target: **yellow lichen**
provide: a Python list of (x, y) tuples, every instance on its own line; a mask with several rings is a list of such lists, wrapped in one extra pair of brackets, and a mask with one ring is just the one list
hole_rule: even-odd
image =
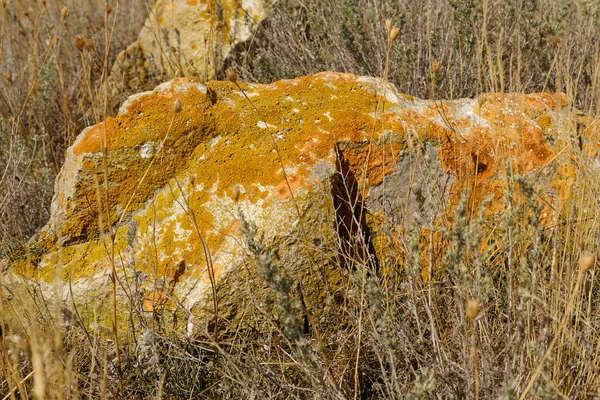
[[(114, 252), (116, 260), (132, 252), (136, 268), (158, 278), (172, 278), (175, 266), (183, 261), (189, 267), (184, 279), (200, 279), (207, 285), (207, 265), (202, 238), (217, 261), (213, 265), (217, 276), (227, 269), (240, 234), (235, 203), (284, 216), (282, 226), (270, 226), (274, 235), (292, 228), (297, 211), (292, 205), (291, 191), (305, 195), (317, 187), (309, 180), (316, 162), (335, 164), (336, 147), (364, 192), (383, 181), (394, 169), (400, 153), (422, 142), (429, 142), (437, 147), (441, 169), (457, 178), (449, 193), (448, 205), (437, 221), (447, 228), (463, 192), (467, 191), (469, 216), (479, 212), (483, 199), (492, 194), (486, 213), (490, 215), (503, 210), (509, 166), (512, 174), (528, 175), (544, 169), (558, 153), (544, 138), (552, 124), (549, 111), (556, 108), (557, 96), (552, 94), (528, 95), (493, 94), (481, 96), (471, 111), (485, 122), (480, 124), (455, 113), (455, 103), (432, 103), (422, 112), (408, 104), (401, 107), (375, 94), (372, 85), (347, 74), (320, 74), (266, 85), (240, 84), (250, 102), (232, 82), (208, 82), (208, 95), (194, 78), (177, 79), (168, 86), (133, 100), (124, 113), (88, 130), (71, 150), (80, 166), (74, 195), (61, 201), (66, 207), (66, 217), (61, 227), (68, 244), (58, 250), (47, 243), (43, 271), (48, 280), (52, 278), (51, 266), (62, 262), (64, 277), (80, 277), (92, 275), (108, 265), (112, 246), (106, 235), (101, 238), (98, 223), (100, 216), (106, 233), (109, 224), (117, 228)], [(573, 182), (568, 171), (561, 166), (561, 177), (552, 184), (560, 199), (567, 199)], [(446, 244), (439, 232), (425, 233), (420, 248), (434, 247), (434, 254)], [(114, 226), (127, 206), (125, 222), (131, 219), (136, 228), (133, 245), (128, 237), (129, 223)], [(375, 235), (376, 252), (384, 254), (386, 241)], [(183, 103), (182, 111), (175, 115), (171, 108), (175, 96)], [(108, 170), (104, 171), (101, 152), (105, 141), (108, 154)], [(380, 118), (375, 112), (383, 104), (386, 111)], [(104, 184), (105, 172), (108, 178), (108, 194)], [(233, 200), (234, 186), (238, 194)]]

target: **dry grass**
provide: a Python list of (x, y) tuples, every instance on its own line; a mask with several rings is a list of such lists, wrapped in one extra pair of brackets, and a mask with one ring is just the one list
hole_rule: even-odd
[[(345, 249), (338, 257), (327, 257), (327, 268), (340, 272), (339, 290), (331, 291), (326, 281), (309, 281), (285, 248), (263, 241), (255, 226), (240, 212), (246, 239), (248, 268), (219, 282), (212, 295), (220, 305), (207, 304), (206, 315), (213, 315), (216, 322), (188, 337), (177, 324), (178, 308), (171, 313), (146, 314), (135, 298), (126, 312), (140, 322), (137, 331), (116, 347), (118, 333), (84, 328), (74, 307), (49, 304), (33, 286), (23, 293), (7, 286), (0, 296), (0, 399), (133, 398), (295, 398), (299, 399), (394, 398), (424, 399), (433, 398), (592, 398), (600, 396), (600, 334), (598, 280), (594, 267), (599, 246), (600, 187), (593, 169), (596, 155), (584, 154), (576, 146), (565, 148), (561, 157), (575, 155), (586, 168), (577, 169), (575, 195), (556, 216), (552, 230), (539, 224), (539, 209), (528, 178), (507, 176), (506, 213), (494, 219), (469, 210), (465, 201), (456, 206), (454, 224), (446, 229), (416, 220), (398, 236), (388, 231), (389, 240), (400, 244), (404, 267), (385, 272), (360, 250), (369, 246), (359, 233), (351, 251), (332, 225), (331, 240), (306, 251), (326, 255)], [(565, 91), (578, 107), (595, 116), (600, 99), (599, 3), (592, 1), (463, 1), (309, 0), (305, 2), (282, 0), (274, 18), (260, 28), (251, 50), (228, 64), (236, 68), (239, 79), (267, 81), (328, 69), (387, 77), (403, 92), (425, 98), (455, 98), (490, 91)], [(47, 221), (53, 179), (62, 164), (62, 153), (83, 127), (107, 116), (94, 96), (102, 93), (106, 70), (117, 52), (133, 40), (144, 16), (127, 10), (137, 4), (135, 0), (120, 0), (121, 13), (106, 14), (103, 1), (88, 0), (76, 3), (31, 1), (3, 2), (0, 32), (0, 136), (1, 152), (0, 254), (7, 254)], [(441, 230), (448, 245), (441, 253), (419, 248), (421, 227)], [(305, 305), (303, 290), (314, 290), (323, 301), (316, 308)], [(392, 43), (387, 38), (386, 17), (400, 26), (399, 37)], [(428, 257), (438, 272), (423, 280), (421, 257)], [(83, 58), (73, 41), (76, 33), (87, 38)], [(118, 17), (108, 46), (105, 18)], [(323, 268), (309, 260), (302, 268)], [(480, 253), (484, 240), (490, 250)], [(56, 293), (69, 289), (57, 284)]]
[[(2, 150), (0, 156), (0, 235), (1, 241), (0, 254), (6, 254), (7, 248), (25, 240), (48, 220), (54, 179), (62, 164), (64, 151), (83, 128), (96, 123), (86, 81), (91, 81), (94, 96), (101, 96), (102, 76), (116, 55), (135, 39), (145, 19), (145, 12), (140, 12), (139, 1), (123, 0), (114, 5), (109, 16), (109, 28), (116, 24), (106, 47), (105, 26), (105, 2), (101, 0), (61, 1), (0, 1), (0, 125), (0, 142)], [(80, 35), (89, 46), (86, 63), (90, 68), (85, 69), (75, 42), (76, 35)], [(66, 6), (68, 11), (66, 16), (61, 13)], [(107, 47), (108, 59), (103, 58)]]
[(488, 0), (465, 0), (457, 1), (435, 0), (311, 0), (303, 1), (283, 0), (278, 4), (276, 15), (264, 23), (248, 51), (232, 62), (242, 80), (265, 82), (330, 70), (381, 77), (385, 63), (387, 47), (384, 20), (390, 18), (402, 31), (390, 58), (389, 80), (402, 92), (421, 98), (429, 98), (435, 85), (435, 98), (452, 99), (475, 96), (483, 92), (507, 91), (516, 92), (563, 91), (575, 98), (580, 109), (586, 106), (595, 109), (598, 104), (598, 40), (600, 28), (596, 22), (600, 16), (600, 6), (597, 1), (541, 0), (520, 0), (500, 2)]

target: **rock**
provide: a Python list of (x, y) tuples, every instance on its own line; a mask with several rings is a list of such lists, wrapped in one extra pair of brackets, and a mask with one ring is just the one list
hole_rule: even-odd
[(212, 286), (217, 285), (223, 312), (233, 312), (236, 301), (256, 283), (255, 268), (266, 268), (266, 257), (257, 261), (241, 231), (242, 217), (255, 225), (265, 247), (274, 250), (273, 261), (301, 283), (297, 288), (307, 307), (319, 309), (335, 291), (341, 269), (367, 263), (373, 267), (401, 268), (404, 248), (395, 238), (406, 229), (419, 229), (426, 241), (433, 235), (426, 230), (434, 226), (450, 228), (458, 204), (465, 204), (467, 218), (483, 211), (490, 218), (501, 218), (506, 206), (507, 176), (524, 176), (535, 189), (534, 202), (540, 206), (542, 223), (549, 227), (572, 191), (575, 161), (561, 156), (560, 149), (569, 144), (577, 130), (577, 119), (565, 110), (566, 96), (551, 94), (490, 94), (454, 101), (423, 101), (403, 95), (379, 79), (339, 73), (323, 73), (264, 85), (213, 81), (203, 84), (194, 78), (179, 78), (127, 99), (117, 116), (84, 130), (68, 150), (64, 166), (57, 180), (51, 218), (24, 256), (14, 257), (10, 266), (14, 276), (32, 278), (52, 293), (51, 283), (59, 276), (71, 283), (63, 298), (75, 298), (82, 315), (110, 326), (106, 303), (110, 300), (111, 270), (118, 272), (118, 302), (137, 305), (139, 313), (156, 313), (174, 309), (185, 310), (185, 319), (211, 312)]
[(238, 44), (250, 40), (261, 22), (266, 18), (269, 6), (264, 0), (179, 0), (169, 1), (157, 0), (136, 41), (118, 55), (112, 69), (109, 83), (113, 98), (117, 100), (124, 94), (153, 88), (162, 77), (193, 76), (214, 79), (222, 68), (223, 61), (228, 57)]

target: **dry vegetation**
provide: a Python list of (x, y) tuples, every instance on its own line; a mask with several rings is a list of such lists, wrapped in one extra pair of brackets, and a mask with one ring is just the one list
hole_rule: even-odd
[(598, 38), (600, 27), (595, 21), (600, 17), (600, 6), (597, 1), (535, 0), (496, 1), (486, 0), (411, 0), (407, 1), (387, 0), (282, 0), (277, 7), (277, 13), (262, 26), (247, 52), (233, 62), (242, 80), (265, 82), (330, 70), (381, 77), (386, 60), (386, 39), (383, 21), (389, 17), (402, 31), (391, 53), (389, 79), (402, 92), (421, 98), (439, 98), (452, 99), (475, 96), (483, 92), (533, 92), (561, 90), (577, 100), (579, 106), (596, 107), (598, 102)]
[[(101, 108), (94, 117), (88, 86), (90, 82), (93, 99), (100, 98), (105, 76), (115, 56), (136, 38), (147, 14), (138, 0), (122, 0), (113, 5), (110, 15), (105, 13), (105, 2), (101, 0), (23, 1), (2, 0), (0, 4), (0, 133), (0, 166), (2, 173), (0, 184), (0, 236), (2, 243), (0, 254), (6, 254), (6, 247), (25, 240), (47, 221), (55, 177), (62, 164), (64, 151), (84, 127), (95, 124), (95, 118), (103, 118)], [(86, 54), (86, 69), (74, 41), (76, 34), (84, 38), (90, 49)], [(107, 43), (105, 16), (108, 18), (109, 39)]]
[[(434, 259), (440, 274), (423, 281), (421, 264), (419, 246), (418, 226), (408, 227), (402, 237), (403, 267), (382, 278), (369, 259), (352, 259), (353, 268), (340, 268), (344, 298), (334, 293), (323, 305), (323, 318), (311, 320), (308, 330), (293, 271), (279, 262), (276, 249), (263, 242), (250, 221), (243, 223), (252, 268), (248, 273), (266, 295), (264, 299), (249, 289), (239, 293), (249, 299), (238, 313), (252, 319), (219, 320), (219, 336), (210, 325), (191, 336), (182, 335), (168, 315), (140, 316), (139, 333), (123, 339), (117, 353), (113, 334), (84, 328), (71, 308), (55, 311), (33, 290), (30, 298), (10, 299), (10, 287), (0, 294), (0, 399), (131, 398), (312, 398), (316, 399), (377, 398), (502, 398), (595, 398), (600, 396), (600, 300), (594, 264), (599, 243), (600, 185), (594, 174), (582, 169), (577, 171), (577, 195), (557, 216), (552, 230), (539, 225), (539, 208), (526, 178), (509, 175), (505, 214), (495, 221), (467, 213), (464, 202), (456, 208), (454, 225), (443, 234), (450, 245)], [(456, 98), (488, 91), (565, 91), (579, 109), (596, 116), (600, 100), (600, 3), (596, 1), (538, 0), (492, 1), (280, 0), (273, 18), (260, 27), (253, 43), (228, 63), (243, 81), (269, 81), (328, 69), (387, 77), (403, 92), (423, 98)], [(0, 255), (8, 255), (47, 221), (54, 177), (61, 166), (64, 151), (83, 127), (107, 116), (101, 105), (106, 75), (116, 53), (133, 40), (145, 18), (137, 0), (110, 0), (110, 11), (101, 0), (57, 1), (0, 1), (0, 238)], [(576, 153), (583, 165), (593, 165), (595, 155), (581, 154), (576, 147), (563, 149), (562, 157)], [(399, 26), (399, 38), (389, 47), (386, 17)], [(479, 246), (493, 232), (494, 245), (483, 255)], [(78, 50), (76, 35), (84, 36), (86, 52)], [(129, 313), (140, 313), (138, 304), (132, 304)], [(524, 194), (524, 200), (514, 195), (516, 188)]]

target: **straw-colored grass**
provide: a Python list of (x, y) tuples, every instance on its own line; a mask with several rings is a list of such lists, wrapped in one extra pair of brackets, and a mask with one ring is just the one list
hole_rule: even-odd
[[(508, 175), (504, 214), (493, 222), (483, 213), (468, 214), (466, 200), (457, 204), (451, 229), (442, 230), (449, 245), (435, 260), (441, 273), (423, 279), (419, 247), (421, 225), (407, 226), (396, 242), (402, 245), (403, 268), (384, 277), (360, 251), (348, 252), (339, 266), (343, 293), (326, 293), (319, 319), (305, 313), (300, 272), (285, 263), (284, 250), (262, 240), (256, 226), (240, 212), (250, 268), (212, 283), (213, 295), (206, 304), (215, 311), (213, 327), (189, 336), (174, 328), (167, 315), (139, 316), (148, 323), (134, 336), (123, 340), (118, 331), (85, 330), (75, 309), (47, 303), (33, 285), (26, 293), (4, 285), (0, 295), (0, 399), (161, 398), (428, 399), (432, 398), (513, 399), (595, 398), (600, 396), (600, 301), (595, 267), (600, 241), (600, 184), (595, 173), (596, 155), (582, 153), (577, 145), (564, 148), (561, 157), (575, 155), (583, 167), (576, 170), (574, 195), (557, 214), (552, 229), (541, 226), (533, 189), (525, 177)], [(443, 1), (339, 0), (280, 1), (268, 22), (263, 23), (246, 52), (227, 61), (220, 73), (232, 80), (267, 81), (330, 69), (383, 77), (394, 83), (401, 92), (423, 98), (456, 98), (491, 91), (564, 91), (571, 100), (568, 109), (596, 116), (600, 99), (600, 3), (590, 0)], [(20, 247), (48, 219), (54, 179), (61, 166), (64, 152), (82, 128), (106, 118), (114, 111), (107, 106), (106, 77), (115, 54), (134, 39), (144, 19), (138, 0), (0, 1), (0, 259)], [(494, 246), (483, 255), (479, 245), (493, 233)], [(131, 304), (131, 313), (139, 312), (139, 304)]]

